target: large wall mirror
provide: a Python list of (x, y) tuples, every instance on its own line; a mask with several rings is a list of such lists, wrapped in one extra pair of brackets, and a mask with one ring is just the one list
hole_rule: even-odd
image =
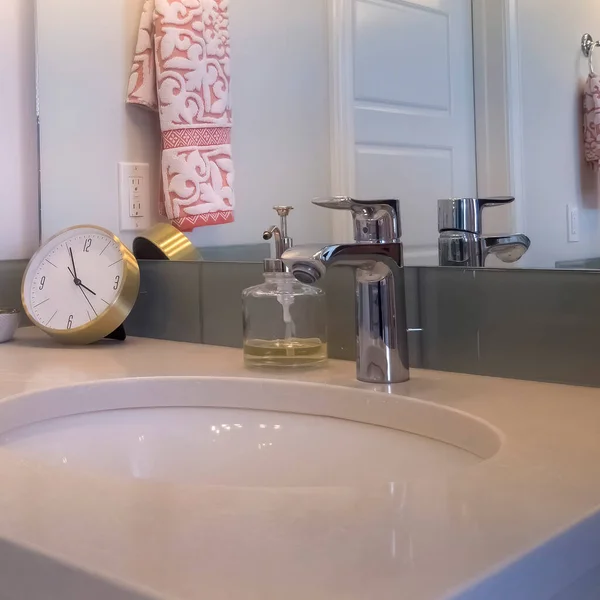
[[(191, 205), (193, 217), (205, 217), (203, 202), (214, 200), (227, 213), (230, 183), (235, 195), (234, 222), (196, 227), (187, 233), (196, 246), (231, 259), (257, 259), (269, 251), (261, 233), (276, 221), (273, 205), (294, 205), (289, 227), (296, 243), (344, 241), (351, 235), (348, 216), (312, 206), (312, 198), (334, 195), (401, 199), (403, 237), (408, 265), (440, 265), (438, 199), (516, 197), (515, 202), (497, 202), (482, 211), (481, 235), (493, 236), (486, 266), (500, 266), (519, 258), (512, 266), (532, 268), (600, 268), (600, 179), (584, 156), (583, 89), (591, 67), (580, 46), (583, 33), (600, 38), (600, 5), (594, 0), (320, 0), (205, 0), (206, 5), (220, 10), (218, 33), (231, 41), (226, 57), (214, 38), (215, 24), (193, 14), (195, 2), (159, 0), (37, 0), (37, 34), (41, 164), (41, 224), (43, 240), (67, 226), (86, 222), (108, 227), (128, 242), (136, 233), (122, 230), (124, 176), (119, 164), (148, 165), (143, 181), (152, 203), (143, 223), (157, 221), (166, 186), (173, 182), (161, 157), (161, 129), (157, 112), (126, 100), (132, 89), (140, 91), (141, 76), (148, 76), (143, 93), (157, 94), (152, 72), (159, 58), (149, 39), (176, 39), (163, 50), (182, 78), (181, 85), (196, 93), (195, 110), (212, 115), (210, 127), (221, 131), (214, 144), (231, 144), (231, 161), (226, 153), (213, 157), (214, 178)], [(181, 175), (176, 193), (183, 196), (199, 184)], [(208, 140), (193, 137), (175, 145), (206, 145)], [(465, 242), (459, 234), (448, 242), (453, 249)], [(230, 99), (233, 117), (230, 140), (227, 133)], [(205, 174), (207, 163), (200, 162), (191, 167)], [(185, 202), (178, 204), (178, 218), (187, 213)], [(531, 244), (524, 256), (521, 242), (528, 238)], [(191, 43), (186, 30), (198, 36), (198, 44)], [(182, 90), (172, 85), (169, 93), (175, 98)]]

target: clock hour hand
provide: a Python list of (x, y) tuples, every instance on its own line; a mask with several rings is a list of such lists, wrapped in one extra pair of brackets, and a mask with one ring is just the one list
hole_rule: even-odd
[(83, 288), (93, 295), (96, 296), (97, 294), (89, 288), (82, 283), (80, 281), (79, 285), (82, 289)]
[(74, 281), (76, 285), (82, 288), (83, 288), (95, 296), (97, 295), (96, 293), (82, 283), (81, 280), (77, 279), (74, 274), (70, 267), (68, 267), (70, 274), (74, 277)]

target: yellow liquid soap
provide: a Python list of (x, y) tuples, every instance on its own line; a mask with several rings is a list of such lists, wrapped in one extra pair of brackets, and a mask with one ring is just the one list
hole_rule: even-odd
[(278, 367), (304, 367), (317, 366), (323, 364), (327, 361), (327, 344), (316, 338), (302, 339), (292, 338), (283, 340), (265, 340), (255, 339), (247, 340), (244, 346), (245, 361), (247, 366)]

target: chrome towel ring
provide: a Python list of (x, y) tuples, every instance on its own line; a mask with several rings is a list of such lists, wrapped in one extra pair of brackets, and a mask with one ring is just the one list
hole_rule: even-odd
[(596, 75), (593, 61), (593, 56), (594, 50), (600, 46), (600, 41), (594, 41), (593, 37), (588, 33), (583, 36), (581, 45), (582, 51), (585, 57), (588, 58), (589, 70), (591, 75)]

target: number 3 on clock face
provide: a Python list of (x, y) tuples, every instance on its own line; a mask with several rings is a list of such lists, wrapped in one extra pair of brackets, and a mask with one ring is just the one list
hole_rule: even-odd
[(34, 324), (64, 343), (91, 343), (109, 335), (121, 325), (131, 310), (139, 290), (139, 269), (136, 260), (126, 247), (109, 231), (94, 226), (82, 226), (65, 230), (53, 238), (38, 251), (29, 264), (23, 280), (22, 299), (27, 314)]

